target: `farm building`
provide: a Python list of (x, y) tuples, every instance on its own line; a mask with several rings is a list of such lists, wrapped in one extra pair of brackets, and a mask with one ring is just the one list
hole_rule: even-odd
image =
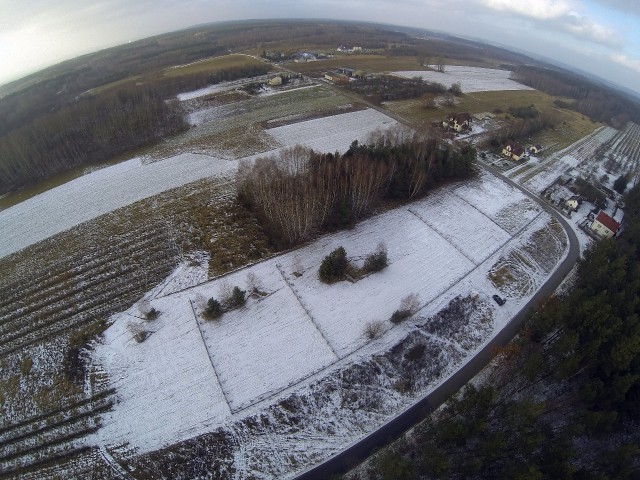
[(349, 67), (340, 67), (335, 70), (339, 73), (349, 77), (354, 77), (356, 72), (357, 71), (353, 68)]
[(324, 77), (327, 80), (335, 84), (346, 84), (350, 82), (349, 77), (346, 76), (335, 72), (327, 72)]
[(599, 235), (605, 238), (610, 238), (614, 236), (617, 232), (619, 228), (619, 223), (617, 222), (611, 217), (601, 210), (596, 218), (592, 223), (591, 229)]
[(443, 128), (454, 131), (459, 132), (471, 130), (472, 118), (470, 114), (466, 112), (460, 113), (450, 113), (447, 117), (442, 123)]
[(507, 157), (511, 158), (516, 161), (519, 161), (524, 155), (525, 151), (523, 147), (518, 142), (509, 141), (505, 146), (502, 151), (503, 155)]

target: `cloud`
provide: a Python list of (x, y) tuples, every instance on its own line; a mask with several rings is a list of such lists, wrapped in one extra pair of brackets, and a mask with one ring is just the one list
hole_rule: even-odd
[(626, 54), (619, 53), (613, 54), (610, 58), (615, 62), (623, 66), (636, 71), (640, 73), (640, 59), (628, 57)]
[(569, 33), (578, 38), (587, 40), (613, 48), (621, 47), (624, 43), (622, 36), (613, 28), (600, 24), (588, 18), (574, 12), (571, 12), (559, 20), (559, 26)]
[(609, 8), (613, 8), (627, 13), (631, 13), (640, 16), (640, 3), (636, 0), (595, 0), (596, 2), (604, 6)]
[[(614, 29), (598, 22), (578, 12), (580, 5), (574, 0), (477, 0), (485, 7), (508, 14), (514, 14), (532, 22), (538, 28), (543, 28), (547, 30), (564, 32), (575, 38), (592, 42), (612, 48), (620, 47), (624, 42), (622, 36)], [(616, 1), (614, 0), (599, 0), (603, 1)]]
[(573, 8), (572, 2), (565, 0), (480, 0), (480, 3), (487, 7), (497, 11), (510, 12), (540, 20), (546, 20), (555, 19), (569, 14)]

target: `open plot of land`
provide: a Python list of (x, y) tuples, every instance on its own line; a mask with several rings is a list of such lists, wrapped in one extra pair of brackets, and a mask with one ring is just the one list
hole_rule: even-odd
[(433, 212), (426, 216), (419, 213), (420, 203), (417, 209), (411, 209), (418, 218), (450, 243), (467, 258), (475, 264), (479, 264), (507, 241), (512, 236), (491, 220), (478, 209), (469, 207), (476, 204), (467, 202), (455, 195), (444, 198), (435, 197), (426, 201), (425, 210)]
[(502, 182), (494, 176), (485, 172), (478, 181), (467, 182), (456, 188), (455, 195), (465, 200), (487, 216), (507, 232), (513, 235), (540, 213), (538, 205), (519, 191), (513, 190), (511, 201), (506, 207), (500, 200), (503, 194)]
[[(158, 301), (157, 306), (162, 312), (159, 318), (151, 323), (139, 317), (136, 309), (122, 316), (106, 334), (105, 340), (112, 345), (119, 345), (119, 349), (104, 357), (102, 365), (109, 373), (110, 381), (124, 401), (113, 413), (107, 413), (103, 418), (103, 426), (93, 441), (100, 443), (103, 437), (113, 442), (160, 446), (170, 438), (187, 438), (194, 434), (194, 425), (210, 422), (229, 414), (229, 407), (219, 384), (215, 379), (215, 374), (189, 301), (174, 302)], [(137, 327), (152, 332), (144, 343), (137, 343), (134, 337)], [(158, 348), (171, 348), (171, 355), (159, 355)], [(171, 302), (171, 308), (164, 307)]]
[[(5, 233), (0, 240), (0, 257), (5, 256), (98, 216), (167, 190), (207, 177), (232, 175), (238, 163), (207, 155), (186, 153), (154, 162), (145, 162), (137, 158), (93, 172), (0, 212), (0, 219)], [(354, 139), (363, 140), (373, 131), (395, 125), (395, 121), (374, 110), (363, 110), (304, 122), (269, 130), (282, 138), (285, 147), (301, 142), (323, 152), (345, 151)], [(282, 143), (253, 123), (246, 124), (251, 113), (246, 113), (242, 120), (234, 117), (204, 124), (202, 128), (208, 128), (220, 135), (239, 130), (229, 130), (234, 126), (254, 141), (261, 138), (260, 151), (271, 151), (272, 147)], [(277, 112), (300, 112), (311, 103), (288, 103)], [(275, 103), (265, 103), (262, 118), (274, 118), (268, 111)], [(231, 150), (232, 158), (237, 160), (244, 151)], [(205, 140), (194, 135), (194, 141), (200, 144)], [(185, 144), (178, 142), (176, 150), (182, 150)], [(220, 153), (220, 142), (213, 149)], [(339, 105), (344, 99), (331, 100)], [(323, 90), (320, 99), (327, 99)], [(25, 223), (23, 218), (30, 218), (31, 222)], [(311, 92), (317, 89), (307, 89)]]
[(367, 109), (358, 111), (296, 123), (270, 129), (265, 131), (283, 145), (289, 146), (300, 144), (307, 146), (319, 152), (332, 153), (336, 151), (345, 152), (354, 140), (361, 142), (365, 141), (370, 134), (377, 129), (385, 129), (397, 125), (396, 121), (376, 110)]
[(0, 257), (5, 256), (93, 218), (169, 189), (209, 176), (219, 176), (232, 172), (235, 167), (233, 163), (205, 155), (183, 154), (163, 161), (145, 164), (138, 158), (105, 168), (74, 180), (60, 187), (55, 188), (0, 212), (0, 222), (3, 226), (3, 234), (0, 240)]
[(191, 63), (185, 65), (181, 65), (168, 68), (163, 71), (163, 75), (169, 77), (198, 73), (205, 73), (218, 71), (231, 68), (260, 66), (265, 63), (249, 55), (239, 54), (231, 54), (202, 60)]
[[(419, 292), (420, 300), (425, 302), (441, 294), (474, 266), (463, 254), (407, 210), (402, 209), (392, 214), (377, 217), (350, 232), (336, 234), (326, 241), (320, 241), (315, 249), (299, 253), (306, 267), (303, 276), (297, 277), (290, 274), (290, 280), (301, 301), (308, 309), (330, 344), (341, 358), (347, 355), (369, 342), (364, 334), (366, 323), (376, 320), (387, 321), (407, 295)], [(341, 245), (345, 246), (348, 254), (361, 259), (375, 249), (377, 243), (382, 241), (388, 245), (390, 266), (379, 274), (366, 277), (354, 283), (343, 282), (338, 286), (322, 284), (318, 279), (317, 269), (324, 255)], [(429, 211), (427, 204), (415, 205), (415, 212)]]
[(391, 72), (397, 70), (418, 70), (421, 68), (429, 71), (429, 67), (421, 67), (417, 58), (410, 56), (398, 56), (388, 57), (377, 55), (353, 55), (312, 62), (286, 64), (287, 68), (293, 71), (314, 76), (321, 76), (324, 72), (341, 67), (348, 67), (356, 69), (360, 69), (369, 72)]
[[(250, 269), (264, 287), (264, 296), (250, 297), (245, 307), (228, 313), (217, 322), (205, 322), (201, 320), (204, 339), (208, 347), (222, 387), (226, 394), (231, 409), (235, 411), (256, 403), (259, 399), (280, 391), (336, 361), (337, 357), (317, 327), (302, 306), (274, 263), (269, 262)], [(240, 285), (245, 288), (246, 273), (242, 273), (225, 278), (229, 285)], [(212, 291), (205, 296), (220, 298), (219, 292)]]
[[(187, 151), (212, 155), (229, 159), (235, 159), (266, 152), (282, 145), (263, 132), (263, 126), (273, 122), (289, 123), (301, 120), (308, 116), (334, 115), (341, 108), (352, 109), (351, 100), (345, 96), (337, 94), (324, 86), (314, 86), (310, 88), (304, 87), (284, 91), (275, 95), (258, 96), (222, 105), (200, 109), (189, 115), (189, 122), (193, 125), (190, 130), (173, 138), (148, 154), (152, 158), (164, 158), (179, 152)], [(314, 132), (314, 138), (321, 136), (321, 132)]]
[(432, 71), (396, 71), (395, 74), (406, 78), (421, 77), (426, 81), (440, 83), (449, 88), (455, 83), (459, 83), (463, 93), (467, 93), (489, 91), (512, 90), (532, 90), (532, 88), (519, 83), (510, 79), (511, 71), (473, 67), (447, 65), (444, 72)]
[[(122, 400), (105, 418), (106, 428), (97, 434), (99, 441), (109, 446), (128, 438), (142, 453), (261, 412), (283, 395), (319, 381), (335, 369), (346, 368), (355, 358), (368, 358), (402, 340), (407, 333), (407, 323), (395, 327), (387, 320), (407, 294), (417, 293), (424, 322), (455, 297), (477, 289), (488, 294), (495, 290), (487, 276), (499, 259), (523, 250), (532, 263), (541, 261), (525, 249), (548, 218), (539, 221), (505, 245), (510, 237), (476, 206), (464, 200), (463, 183), (449, 191), (441, 190), (409, 207), (392, 210), (357, 225), (353, 230), (323, 237), (309, 245), (222, 278), (177, 293), (152, 299), (151, 304), (161, 312), (158, 321), (131, 320), (136, 308), (112, 317), (118, 327), (107, 331), (104, 344), (97, 347), (93, 362), (107, 371), (116, 371)], [(324, 285), (316, 275), (323, 256), (339, 245), (344, 246), (352, 263), (360, 265), (381, 239), (387, 243), (390, 265), (383, 271), (355, 281)], [(199, 306), (204, 298), (217, 297), (231, 285), (247, 288), (247, 273), (255, 274), (265, 296), (251, 297), (243, 308), (225, 314), (213, 324), (199, 317), (202, 306), (192, 309), (192, 301)], [(484, 184), (481, 177), (477, 183), (486, 212), (522, 214), (515, 206), (523, 200), (514, 190), (502, 183), (502, 196), (498, 195), (499, 183)], [(448, 359), (465, 357), (460, 349), (473, 348), (490, 330), (484, 323), (460, 327), (460, 343), (452, 346), (448, 337), (434, 339), (446, 351), (436, 363), (453, 368)], [(418, 217), (429, 218), (451, 199), (457, 208), (450, 214), (469, 222), (460, 229), (451, 225), (447, 240)], [(163, 426), (145, 426), (137, 434), (128, 422), (138, 417), (150, 422), (147, 411), (162, 412)], [(179, 390), (170, 386), (174, 376), (188, 376), (192, 368), (207, 374)], [(141, 344), (135, 343), (127, 324), (138, 322), (153, 333)], [(382, 321), (384, 337), (373, 342), (364, 334), (368, 322)], [(258, 457), (276, 447), (256, 443), (251, 435), (242, 444)], [(361, 426), (347, 433), (339, 427), (341, 442), (347, 442), (372, 427), (363, 417)], [(500, 309), (499, 326), (518, 308), (519, 296)], [(529, 271), (532, 284), (538, 284), (548, 272), (546, 267)], [(147, 367), (153, 352), (163, 368)], [(532, 217), (526, 212), (526, 221), (514, 219), (513, 224), (526, 226)], [(186, 354), (187, 340), (200, 343)], [(163, 293), (163, 283), (147, 297)], [(376, 417), (375, 425), (392, 413)], [(560, 258), (555, 250), (550, 265)], [(321, 413), (311, 410), (309, 419)], [(187, 401), (186, 414), (179, 413)], [(468, 259), (476, 257), (480, 266)], [(546, 248), (535, 255), (546, 255)], [(130, 377), (127, 370), (136, 369)]]

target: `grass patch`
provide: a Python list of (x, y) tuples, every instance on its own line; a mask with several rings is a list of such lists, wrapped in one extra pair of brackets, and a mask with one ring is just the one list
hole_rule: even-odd
[(498, 268), (492, 269), (489, 273), (489, 278), (495, 287), (499, 289), (503, 288), (507, 283), (514, 282), (515, 278), (511, 269), (508, 265), (502, 264)]
[[(497, 111), (508, 112), (509, 108), (524, 108), (534, 105), (537, 110), (542, 113), (550, 112), (556, 115), (559, 121), (558, 126), (554, 129), (541, 132), (530, 138), (529, 143), (540, 144), (545, 148), (544, 155), (564, 148), (587, 135), (601, 125), (576, 112), (559, 108), (552, 103), (559, 98), (536, 90), (518, 90), (511, 91), (477, 92), (466, 94), (458, 98), (458, 102), (455, 107), (443, 107), (436, 109), (426, 109), (422, 107), (422, 102), (418, 99), (389, 102), (384, 103), (386, 108), (416, 124), (428, 122), (439, 121), (451, 110), (464, 111), (474, 114)], [(509, 122), (512, 117), (507, 113), (501, 113), (495, 116), (499, 122), (504, 123)]]
[(200, 73), (206, 73), (215, 72), (230, 68), (259, 66), (265, 63), (247, 55), (231, 54), (207, 59), (180, 66), (166, 68), (163, 72), (164, 77), (175, 77)]
[(262, 133), (259, 124), (267, 124), (273, 120), (304, 118), (317, 112), (332, 112), (343, 106), (350, 108), (352, 101), (346, 96), (338, 95), (327, 87), (320, 86), (313, 88), (307, 88), (287, 91), (277, 95), (252, 97), (248, 100), (211, 109), (201, 123), (187, 131), (172, 138), (148, 151), (146, 155), (150, 159), (165, 158), (180, 152), (191, 151), (216, 155), (228, 155), (235, 158), (262, 152), (280, 146), (269, 142), (274, 140)]
[(322, 76), (326, 71), (335, 69), (339, 67), (349, 67), (364, 70), (371, 73), (407, 70), (430, 70), (429, 68), (421, 66), (416, 56), (392, 56), (370, 55), (353, 55), (312, 62), (287, 64), (287, 68), (293, 71), (306, 74), (310, 76)]

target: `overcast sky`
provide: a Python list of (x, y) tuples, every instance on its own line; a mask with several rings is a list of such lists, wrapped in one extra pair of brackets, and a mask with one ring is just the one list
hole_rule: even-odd
[(206, 0), (0, 0), (0, 85), (54, 63), (103, 48), (201, 23), (229, 20), (257, 18), (327, 18), (379, 22), (434, 29), (459, 35), (482, 39), (549, 57), (580, 68), (640, 92), (640, 0), (316, 0), (236, 0), (232, 1)]

